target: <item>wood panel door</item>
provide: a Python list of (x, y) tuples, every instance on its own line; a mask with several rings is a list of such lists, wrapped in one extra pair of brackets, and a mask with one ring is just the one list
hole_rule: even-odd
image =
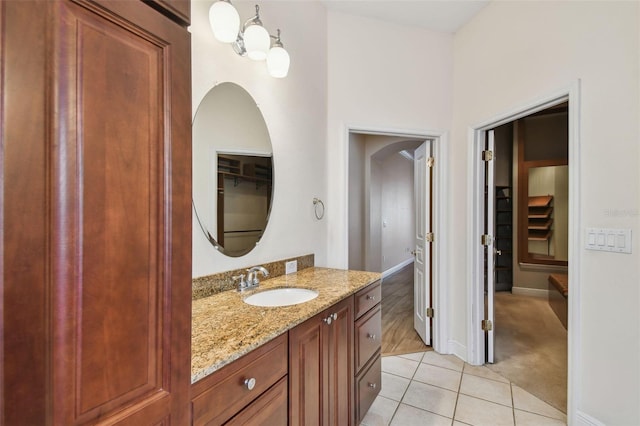
[(302, 425), (315, 426), (321, 425), (324, 418), (328, 417), (324, 411), (327, 407), (322, 402), (325, 398), (322, 391), (329, 391), (323, 385), (324, 366), (323, 361), (327, 356), (327, 349), (323, 345), (325, 338), (323, 337), (325, 325), (322, 320), (326, 314), (324, 312), (289, 330), (289, 425), (294, 426)]
[[(20, 97), (33, 101), (29, 112), (23, 102), (14, 105), (3, 92), (3, 106), (19, 121), (5, 122), (12, 131), (3, 135), (2, 148), (11, 152), (11, 170), (24, 172), (3, 174), (2, 189), (16, 188), (31, 194), (32, 201), (19, 203), (34, 223), (41, 247), (32, 253), (15, 248), (14, 234), (2, 241), (11, 247), (4, 255), (4, 264), (18, 262), (43, 266), (36, 278), (3, 273), (3, 288), (18, 286), (35, 297), (40, 310), (3, 322), (3, 333), (14, 336), (30, 328), (30, 320), (36, 319), (38, 345), (4, 346), (4, 371), (15, 376), (16, 358), (34, 362), (41, 379), (26, 375), (23, 381), (3, 379), (3, 394), (28, 401), (3, 407), (5, 424), (24, 424), (23, 409), (39, 424), (187, 424), (189, 420), (191, 286), (191, 222), (190, 37), (186, 30), (143, 2), (81, 1), (7, 2), (2, 24), (14, 18), (9, 29), (3, 26), (3, 74), (21, 77)], [(4, 218), (3, 229), (27, 225), (12, 215)], [(9, 63), (4, 55), (6, 46), (15, 61)], [(4, 304), (20, 300), (10, 293)], [(37, 396), (35, 407), (28, 397), (33, 392)], [(32, 17), (36, 17), (43, 26), (33, 26)], [(14, 232), (31, 232), (28, 226)]]
[(349, 297), (292, 329), (289, 333), (290, 350), (289, 363), (290, 425), (310, 425), (339, 426), (352, 424), (354, 415), (353, 404), (354, 393), (353, 380), (353, 298)]
[(333, 319), (332, 323), (323, 330), (327, 333), (328, 347), (327, 371), (329, 376), (327, 385), (328, 387), (329, 421), (324, 424), (339, 426), (352, 424), (354, 416), (353, 402), (354, 394), (354, 387), (353, 383), (354, 377), (353, 367), (354, 363), (353, 353), (354, 317), (354, 310), (353, 297), (349, 297), (327, 310)]

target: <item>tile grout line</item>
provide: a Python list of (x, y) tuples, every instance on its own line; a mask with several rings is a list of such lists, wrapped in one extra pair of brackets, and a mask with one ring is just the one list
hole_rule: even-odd
[(518, 426), (516, 424), (515, 407), (515, 403), (513, 393), (513, 383), (511, 382), (510, 381), (509, 385), (511, 397), (512, 406), (512, 410), (513, 422), (514, 426)]

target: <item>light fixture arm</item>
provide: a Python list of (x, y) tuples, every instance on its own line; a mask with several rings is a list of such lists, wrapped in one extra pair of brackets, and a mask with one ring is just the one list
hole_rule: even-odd
[(274, 39), (273, 46), (276, 47), (283, 47), (280, 36), (281, 36), (281, 32), (280, 29), (277, 29), (277, 34), (276, 36), (272, 35), (269, 36), (273, 39)]
[(255, 4), (255, 9), (256, 11), (254, 16), (250, 18), (243, 24), (241, 33), (245, 33), (244, 32), (249, 25), (258, 25), (263, 26), (263, 25), (260, 19), (259, 12), (259, 5)]

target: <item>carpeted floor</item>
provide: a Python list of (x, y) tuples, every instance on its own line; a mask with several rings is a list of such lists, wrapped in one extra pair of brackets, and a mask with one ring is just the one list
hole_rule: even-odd
[(520, 387), (565, 413), (567, 400), (567, 331), (550, 308), (546, 299), (511, 294), (510, 292), (497, 292), (495, 296), (496, 315), (494, 327), (496, 339), (495, 344), (495, 364), (487, 364), (488, 368), (501, 375)]

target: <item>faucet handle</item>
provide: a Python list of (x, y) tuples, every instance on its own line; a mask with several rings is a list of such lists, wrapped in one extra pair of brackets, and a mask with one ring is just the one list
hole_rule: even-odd
[(240, 291), (246, 288), (247, 287), (247, 283), (244, 278), (246, 276), (243, 274), (239, 274), (241, 275), (233, 276), (232, 275), (232, 280), (237, 281), (235, 280), (239, 280), (238, 287), (238, 291)]

